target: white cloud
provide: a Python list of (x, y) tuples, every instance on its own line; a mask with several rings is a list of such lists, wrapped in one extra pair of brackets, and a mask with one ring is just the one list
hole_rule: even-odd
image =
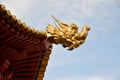
[[(23, 14), (26, 15), (26, 14), (23, 13), (27, 13), (33, 11), (31, 9), (36, 9), (36, 8), (40, 8), (41, 9), (41, 11), (44, 11), (44, 12), (41, 13), (46, 13), (47, 14), (46, 11), (44, 11), (44, 9), (47, 10), (47, 12), (51, 14), (52, 12), (49, 11), (53, 9), (54, 11), (52, 11), (57, 13), (57, 16), (58, 14), (62, 13), (62, 14), (64, 13), (64, 14), (67, 13), (66, 16), (67, 16), (67, 14), (70, 15), (70, 14), (74, 13), (75, 10), (78, 9), (79, 12), (80, 12), (80, 15), (84, 15), (84, 17), (87, 16), (91, 15), (92, 12), (93, 12), (92, 8), (102, 5), (105, 1), (104, 0), (85, 0), (86, 1), (78, 0), (78, 1), (68, 1), (68, 0), (61, 0), (61, 1), (57, 1), (57, 0), (51, 0), (51, 1), (48, 1), (48, 0), (43, 0), (44, 1), (40, 0), (39, 1), (37, 0), (37, 1), (33, 1), (33, 0), (30, 1), (29, 0), (15, 0), (13, 1), (11, 0), (11, 1), (8, 1), (6, 0), (6, 2), (2, 2), (11, 8), (11, 9), (14, 9), (12, 10), (13, 11), (15, 12), (15, 14), (20, 14), (21, 13), (22, 16)], [(79, 13), (77, 13), (75, 12), (76, 15), (73, 15), (74, 16), (78, 15)], [(68, 14), (67, 11), (69, 12), (70, 11), (70, 13)], [(16, 9), (18, 9), (16, 10)], [(42, 9), (43, 9), (43, 10)], [(34, 11), (34, 10), (33, 10)]]
[[(105, 74), (95, 75), (96, 74), (92, 75), (88, 75), (84, 76), (79, 75), (65, 76), (58, 76), (60, 77), (56, 76), (58, 77), (55, 76), (52, 78), (48, 80), (54, 80), (52, 79), (59, 80), (120, 80), (120, 78), (118, 74), (117, 75), (110, 73), (106, 74), (105, 76)], [(47, 80), (47, 78), (46, 76), (44, 80)]]
[(29, 10), (30, 12), (31, 6), (29, 6), (33, 4), (33, 1), (31, 0), (32, 1), (26, 0), (11, 0), (7, 1), (8, 0), (1, 2), (1, 3), (5, 5), (8, 10), (12, 10), (11, 11), (14, 15), (21, 16), (25, 15)]
[[(93, 76), (75, 76), (63, 77), (56, 78), (54, 77), (55, 80), (114, 80), (116, 79), (112, 79), (102, 76), (95, 75)], [(43, 79), (46, 80), (47, 80), (47, 78)], [(51, 78), (51, 80), (52, 80), (52, 79)]]
[(93, 77), (88, 77), (87, 80), (108, 80), (104, 78), (105, 77), (95, 76), (91, 76)]

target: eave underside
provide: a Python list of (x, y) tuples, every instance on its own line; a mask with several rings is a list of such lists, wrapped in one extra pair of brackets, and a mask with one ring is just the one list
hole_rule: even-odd
[[(45, 68), (46, 70), (47, 63), (49, 59), (49, 56), (51, 52), (51, 48), (47, 48), (45, 47), (47, 39), (47, 35), (46, 32), (42, 31), (34, 30), (29, 27), (24, 23), (23, 23), (14, 16), (8, 11), (3, 7), (5, 6), (0, 5), (0, 61), (0, 69), (2, 69), (1, 65), (2, 66), (4, 66), (3, 68), (7, 66), (9, 68), (3, 69), (2, 75), (3, 73), (4, 77), (8, 77), (6, 75), (9, 73), (13, 76), (9, 79), (12, 80), (42, 80), (44, 76)], [(6, 65), (3, 65), (6, 60), (10, 63)], [(1, 75), (1, 70), (0, 73)]]

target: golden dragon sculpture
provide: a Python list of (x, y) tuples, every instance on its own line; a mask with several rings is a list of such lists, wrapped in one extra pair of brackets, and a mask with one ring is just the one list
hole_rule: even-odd
[(72, 23), (69, 25), (63, 22), (62, 22), (54, 17), (55, 16), (51, 16), (53, 17), (53, 19), (58, 23), (54, 25), (56, 26), (53, 26), (49, 24), (46, 29), (46, 31), (49, 37), (51, 36), (54, 37), (55, 42), (53, 43), (58, 44), (62, 44), (63, 47), (68, 47), (68, 50), (73, 50), (75, 48), (80, 47), (78, 46), (84, 43), (86, 38), (88, 34), (89, 29), (90, 31), (90, 26), (87, 25), (82, 27), (82, 28), (80, 32), (78, 32), (78, 26), (74, 23)]

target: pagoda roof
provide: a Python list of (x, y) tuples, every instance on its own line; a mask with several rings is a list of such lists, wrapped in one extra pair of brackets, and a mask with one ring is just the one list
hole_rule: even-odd
[[(1, 75), (8, 76), (10, 80), (42, 80), (44, 75), (45, 70), (46, 68), (50, 53), (51, 53), (51, 45), (50, 47), (46, 47), (46, 44), (48, 39), (47, 35), (45, 31), (37, 30), (34, 29), (27, 25), (19, 19), (17, 19), (15, 15), (12, 15), (10, 11), (6, 9), (4, 5), (0, 5), (0, 61), (0, 72), (2, 69), (2, 73), (0, 73)], [(9, 76), (5, 73), (11, 73)], [(5, 62), (7, 62), (10, 64), (5, 64)], [(5, 69), (3, 68), (8, 67)], [(10, 76), (11, 74), (11, 78)]]

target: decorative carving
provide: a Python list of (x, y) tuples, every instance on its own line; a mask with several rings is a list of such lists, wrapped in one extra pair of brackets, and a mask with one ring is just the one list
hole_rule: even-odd
[(53, 15), (52, 18), (53, 16), (53, 19), (58, 23), (54, 25), (56, 26), (53, 26), (49, 24), (46, 29), (46, 31), (48, 35), (49, 38), (50, 36), (54, 37), (55, 42), (53, 43), (58, 44), (62, 44), (64, 48), (65, 47), (68, 47), (68, 50), (73, 50), (73, 49), (78, 47), (80, 45), (84, 43), (86, 38), (88, 34), (88, 32), (90, 29), (90, 27), (88, 25), (84, 26), (83, 27), (81, 31), (82, 32), (78, 32), (78, 27), (75, 23), (71, 23), (71, 25), (69, 25), (56, 19)]

